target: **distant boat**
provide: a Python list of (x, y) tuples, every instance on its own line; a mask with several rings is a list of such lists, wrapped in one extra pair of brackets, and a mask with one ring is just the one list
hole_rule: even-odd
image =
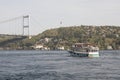
[(69, 51), (67, 52), (69, 52), (71, 56), (84, 57), (99, 57), (99, 48), (96, 46), (89, 43), (74, 43), (76, 44), (72, 45), (72, 49)]

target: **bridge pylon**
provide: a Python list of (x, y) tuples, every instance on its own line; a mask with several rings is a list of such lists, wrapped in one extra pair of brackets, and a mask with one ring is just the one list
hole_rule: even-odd
[[(23, 16), (23, 33), (22, 34), (23, 36), (28, 36), (29, 37), (29, 15)], [(26, 34), (26, 33), (28, 33)], [(26, 31), (27, 31), (27, 32)]]

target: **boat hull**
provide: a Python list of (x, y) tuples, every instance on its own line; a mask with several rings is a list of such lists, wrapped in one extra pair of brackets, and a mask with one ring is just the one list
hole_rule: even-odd
[(99, 52), (79, 52), (73, 51), (69, 51), (69, 52), (71, 56), (80, 57), (99, 57)]

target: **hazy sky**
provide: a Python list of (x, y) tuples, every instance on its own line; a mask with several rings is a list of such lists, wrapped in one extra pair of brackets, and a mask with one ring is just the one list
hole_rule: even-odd
[[(83, 25), (117, 25), (115, 26), (120, 25), (120, 0), (0, 0), (0, 21), (7, 19), (12, 18), (23, 15), (30, 15), (30, 33), (33, 34), (41, 33), (43, 31), (47, 29), (49, 29), (62, 26), (66, 26)], [(60, 21), (62, 21), (62, 23), (60, 26)], [(0, 28), (1, 31), (3, 29), (1, 28)]]

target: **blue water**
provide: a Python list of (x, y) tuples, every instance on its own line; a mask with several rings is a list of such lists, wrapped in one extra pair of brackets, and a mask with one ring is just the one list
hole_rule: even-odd
[(120, 51), (118, 50), (115, 50), (111, 51), (100, 51), (100, 57), (98, 58), (92, 58), (74, 57), (70, 56), (68, 52), (66, 51), (0, 51), (0, 80), (120, 80)]

